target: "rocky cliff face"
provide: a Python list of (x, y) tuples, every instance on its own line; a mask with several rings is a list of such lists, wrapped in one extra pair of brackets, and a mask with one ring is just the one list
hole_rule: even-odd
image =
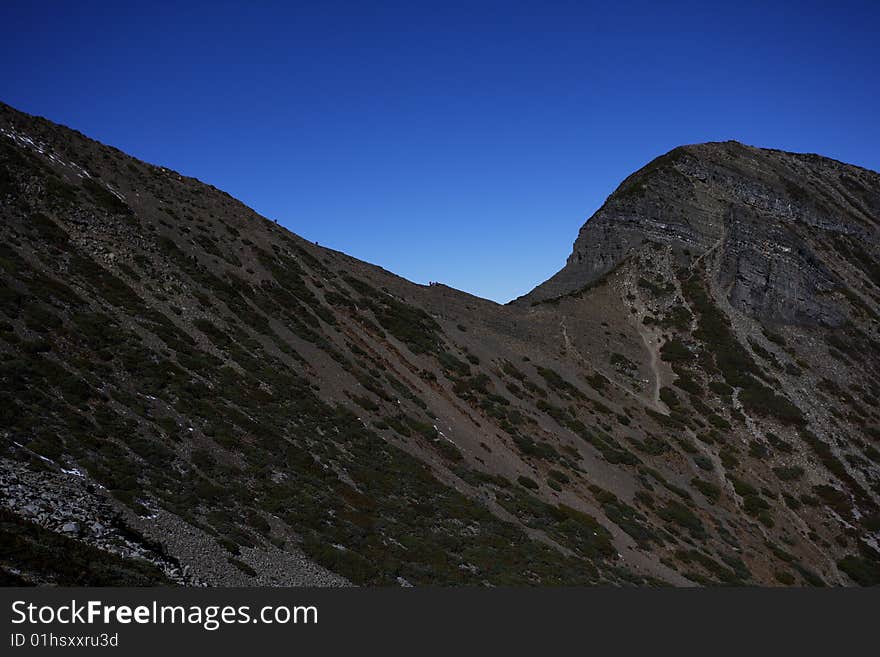
[(438, 285), (427, 288), (295, 236), (207, 184), (134, 159), (73, 131), (0, 105), (0, 542), (0, 571), (6, 583), (278, 585), (539, 584), (871, 584), (880, 580), (880, 344), (877, 174), (825, 159), (725, 143), (678, 148), (629, 177), (581, 231), (566, 268), (517, 303), (502, 306)]
[(862, 246), (878, 243), (877, 207), (880, 202), (880, 180), (876, 173), (820, 157), (753, 148), (734, 142), (684, 146), (660, 157), (625, 180), (605, 204), (581, 229), (565, 268), (517, 302), (530, 303), (569, 293), (597, 280), (630, 256), (639, 245), (651, 241), (671, 246), (682, 265), (711, 254), (720, 261), (714, 280), (735, 308), (763, 321), (839, 327), (847, 320), (843, 291), (866, 283), (876, 304), (877, 281), (863, 276), (873, 259), (860, 257)]

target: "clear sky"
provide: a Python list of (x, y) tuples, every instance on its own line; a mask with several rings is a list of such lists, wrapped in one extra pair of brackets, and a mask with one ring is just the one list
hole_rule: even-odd
[(880, 166), (880, 2), (553, 2), (214, 2), (208, 3), (40, 2), (0, 1), (0, 99), (22, 110), (63, 123), (147, 161), (169, 167), (218, 186), (302, 236), (376, 264), (417, 282), (437, 281), (502, 302), (527, 291), (562, 267), (580, 226), (625, 176), (677, 144), (734, 138), (755, 145), (820, 153), (877, 170)]

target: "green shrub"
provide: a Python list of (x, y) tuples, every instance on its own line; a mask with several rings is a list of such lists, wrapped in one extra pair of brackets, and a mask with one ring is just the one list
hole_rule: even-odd
[(795, 581), (795, 577), (789, 572), (787, 571), (776, 570), (774, 573), (774, 578), (780, 583), (784, 585), (789, 586), (794, 585)]
[(452, 461), (463, 461), (463, 456), (459, 448), (452, 442), (444, 438), (440, 438), (435, 441), (436, 447), (443, 457)]
[(721, 496), (721, 489), (716, 485), (708, 481), (697, 478), (691, 479), (691, 484), (705, 496), (711, 502), (717, 502)]
[(694, 356), (684, 343), (679, 338), (675, 338), (663, 344), (660, 351), (661, 358), (665, 361), (675, 363), (688, 362), (693, 360)]
[(690, 531), (694, 536), (701, 537), (705, 535), (705, 529), (701, 520), (686, 506), (675, 500), (669, 500), (666, 505), (657, 512), (658, 516), (665, 521), (674, 523)]
[(517, 482), (522, 486), (528, 489), (532, 490), (536, 490), (540, 487), (534, 480), (524, 475), (520, 475), (517, 479)]
[(880, 564), (876, 561), (870, 561), (862, 557), (853, 555), (849, 555), (839, 560), (837, 566), (860, 586), (876, 586), (880, 585)]
[(804, 469), (799, 466), (781, 466), (772, 468), (774, 473), (781, 481), (790, 481), (800, 479), (804, 474)]

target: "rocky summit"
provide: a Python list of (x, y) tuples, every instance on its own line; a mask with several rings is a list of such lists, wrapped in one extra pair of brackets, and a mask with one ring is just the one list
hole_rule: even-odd
[(629, 176), (580, 230), (571, 257), (557, 275), (504, 307), (437, 284), (424, 287), (296, 236), (208, 184), (135, 159), (71, 130), (0, 104), (0, 577), (5, 584), (360, 585), (872, 585), (880, 578), (880, 174), (828, 159), (725, 142), (678, 147)]

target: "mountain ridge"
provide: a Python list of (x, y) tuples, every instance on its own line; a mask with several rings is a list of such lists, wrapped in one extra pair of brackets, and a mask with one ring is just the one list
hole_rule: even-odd
[[(740, 154), (705, 173), (687, 159), (635, 178), (640, 187), (615, 191), (604, 206), (622, 208), (633, 220), (598, 230), (587, 221), (582, 259), (601, 266), (574, 271), (557, 293), (502, 306), (443, 286), (422, 286), (296, 236), (209, 185), (142, 162), (54, 124), (0, 106), (0, 208), (3, 214), (0, 369), (3, 414), (2, 504), (13, 517), (0, 522), (6, 544), (58, 549), (49, 537), (59, 535), (127, 564), (152, 564), (125, 576), (191, 584), (235, 585), (578, 584), (651, 585), (872, 583), (878, 575), (878, 361), (876, 251), (839, 230), (853, 223), (875, 232), (880, 196), (872, 175), (854, 176), (852, 208), (841, 203), (843, 183), (826, 161), (805, 162), (796, 217), (783, 208), (794, 192), (776, 186), (789, 161), (762, 160), (765, 171)], [(68, 576), (20, 548), (0, 557), (5, 578), (34, 583), (65, 583)], [(637, 221), (672, 215), (677, 225), (647, 234)], [(723, 221), (735, 230), (714, 250), (708, 223)], [(761, 250), (770, 240), (803, 249), (797, 257)], [(753, 211), (725, 204), (736, 192), (759, 202)], [(681, 181), (681, 170), (708, 176), (705, 190)], [(70, 509), (46, 489), (66, 491), (79, 503)], [(97, 582), (107, 577), (85, 563), (78, 566)], [(837, 288), (825, 286), (822, 272), (832, 272)], [(823, 250), (820, 230), (837, 237)]]

